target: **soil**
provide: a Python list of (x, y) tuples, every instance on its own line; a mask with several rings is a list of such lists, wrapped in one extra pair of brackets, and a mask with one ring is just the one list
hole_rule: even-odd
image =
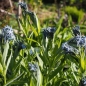
[[(51, 15), (55, 17), (58, 15), (53, 12), (49, 10), (41, 10), (40, 8), (40, 11), (37, 11), (38, 19), (39, 17), (40, 21), (42, 21), (46, 19), (47, 18), (51, 18)], [(2, 9), (8, 12), (13, 13), (11, 11), (11, 7), (9, 1), (10, 0), (0, 0), (0, 9)], [(4, 13), (0, 12), (0, 28), (1, 26), (4, 27), (4, 25), (7, 25), (9, 20), (10, 20), (9, 17), (10, 16)], [(15, 13), (16, 15), (17, 13), (17, 9), (18, 11), (17, 6), (15, 6), (15, 3), (19, 1), (17, 0), (11, 0), (13, 4), (13, 10)], [(33, 9), (34, 8), (29, 8), (32, 6), (28, 6), (29, 9)], [(5, 22), (4, 23), (4, 21), (5, 21)], [(1, 25), (1, 23), (2, 23), (2, 24)]]
[[(11, 6), (10, 5), (9, 0), (0, 0), (0, 10), (11, 12)], [(3, 12), (0, 11), (0, 28), (2, 25), (2, 27), (7, 24), (9, 20), (9, 16)], [(13, 10), (16, 14), (17, 10), (17, 9), (14, 3), (19, 1), (17, 0), (11, 0), (13, 4), (13, 8), (14, 6)]]
[[(7, 1), (9, 0), (0, 0), (0, 9), (7, 10), (10, 6), (9, 2)], [(0, 12), (0, 20), (2, 20), (5, 15), (3, 15), (5, 14)], [(6, 3), (6, 4), (5, 5), (5, 3)]]
[[(48, 19), (48, 18), (51, 18), (53, 16), (53, 18), (56, 18), (57, 17), (57, 12), (52, 12), (52, 11), (50, 11), (49, 9), (47, 10), (46, 8), (45, 10), (41, 10), (40, 8), (39, 11), (37, 12), (38, 17), (42, 23), (43, 20), (45, 20), (46, 18)], [(0, 9), (3, 9), (4, 10), (12, 13), (11, 11), (11, 7), (9, 2), (9, 0), (0, 0)], [(7, 25), (9, 20), (10, 20), (9, 17), (7, 14), (3, 13), (0, 11), (0, 27), (2, 26), (2, 27), (4, 27), (4, 25)], [(19, 0), (11, 0), (13, 4), (13, 10), (15, 12), (15, 14), (17, 14), (17, 7), (15, 3), (18, 2)], [(44, 1), (45, 3), (48, 3), (49, 2), (49, 0), (46, 0), (47, 2), (45, 2), (45, 0), (41, 0)], [(85, 3), (85, 6), (86, 6), (86, 3)], [(30, 8), (31, 6), (28, 6)], [(50, 0), (50, 1), (52, 1), (52, 0)], [(55, 0), (53, 0), (54, 2)], [(53, 2), (51, 2), (52, 4)], [(58, 2), (59, 5), (59, 2)], [(53, 15), (51, 16), (51, 15)], [(59, 0), (58, 0), (59, 1)], [(67, 4), (67, 3), (66, 3)], [(83, 5), (84, 6), (84, 5)], [(49, 8), (50, 8), (50, 7)]]

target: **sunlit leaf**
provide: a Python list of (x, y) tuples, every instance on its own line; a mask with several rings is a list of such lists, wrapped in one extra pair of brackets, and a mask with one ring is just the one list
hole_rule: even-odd
[(2, 62), (5, 67), (5, 63), (7, 58), (6, 58), (8, 53), (9, 45), (8, 41), (7, 41), (4, 47), (4, 50), (2, 58)]

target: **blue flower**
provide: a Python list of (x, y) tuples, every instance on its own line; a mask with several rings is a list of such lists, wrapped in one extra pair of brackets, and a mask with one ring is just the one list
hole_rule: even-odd
[(29, 62), (28, 64), (29, 66), (30, 71), (35, 72), (37, 72), (38, 66), (37, 64)]
[(28, 8), (26, 3), (22, 2), (18, 3), (18, 5), (20, 5), (22, 9), (27, 10)]
[(77, 46), (81, 46), (82, 47), (86, 46), (86, 37), (84, 36), (76, 36), (75, 38), (77, 45)]
[(49, 38), (53, 38), (54, 32), (55, 34), (56, 28), (54, 27), (47, 27), (49, 28), (45, 28), (42, 33), (43, 33), (44, 37), (44, 38), (49, 37)]
[(72, 44), (76, 44), (77, 47), (81, 46), (79, 47), (85, 47), (86, 45), (86, 36), (75, 36), (73, 39), (69, 40), (69, 43)]
[(12, 40), (15, 40), (15, 36), (13, 32), (13, 29), (9, 26), (8, 25), (6, 26), (2, 29), (2, 34), (4, 38), (5, 43), (7, 40), (9, 41)]
[(66, 54), (68, 53), (77, 54), (80, 52), (75, 48), (67, 44), (69, 43), (66, 42), (62, 44), (62, 48)]
[[(86, 36), (82, 36), (80, 32), (80, 27), (79, 26), (76, 26), (73, 28), (73, 34), (76, 35), (73, 38), (62, 44), (62, 48), (66, 53), (75, 53), (75, 54), (79, 54), (79, 50), (78, 49), (79, 47), (83, 47), (86, 50)], [(75, 46), (75, 47), (72, 46)], [(70, 46), (71, 45), (71, 46)], [(75, 48), (76, 47), (76, 48)]]
[(80, 86), (86, 86), (86, 76), (84, 76), (80, 81)]
[(21, 49), (25, 49), (26, 47), (24, 43), (20, 41), (18, 41), (14, 43), (13, 50), (18, 49), (19, 52)]
[(80, 25), (79, 27), (78, 25), (74, 27), (73, 29), (73, 33), (76, 37), (77, 36), (81, 34), (80, 31)]

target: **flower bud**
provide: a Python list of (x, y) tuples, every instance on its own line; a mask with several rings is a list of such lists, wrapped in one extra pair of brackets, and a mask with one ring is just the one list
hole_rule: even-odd
[(5, 43), (7, 40), (9, 41), (12, 40), (15, 40), (15, 36), (13, 32), (13, 29), (9, 26), (8, 25), (6, 26), (2, 29), (2, 34), (4, 38)]

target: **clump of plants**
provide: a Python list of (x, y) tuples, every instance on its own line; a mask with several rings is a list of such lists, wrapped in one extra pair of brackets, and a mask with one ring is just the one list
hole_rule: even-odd
[[(1, 39), (0, 44), (0, 85), (3, 86), (58, 86), (81, 86), (86, 84), (85, 79), (83, 79), (86, 75), (85, 73), (86, 69), (86, 57), (85, 59), (86, 51), (86, 37), (82, 35), (81, 34), (80, 30), (80, 26), (71, 27), (67, 27), (63, 28), (62, 25), (64, 17), (62, 16), (55, 26), (51, 27), (46, 25), (43, 25), (46, 27), (41, 27), (40, 22), (39, 24), (38, 18), (35, 12), (30, 11), (27, 7), (27, 4), (23, 2), (22, 2), (18, 4), (22, 9), (22, 13), (21, 17), (17, 19), (19, 25), (18, 29), (19, 27), (18, 31), (21, 31), (21, 34), (15, 34), (13, 29), (9, 26), (5, 26), (1, 31), (0, 38)], [(68, 24), (69, 25), (71, 25), (71, 21), (69, 19)], [(22, 37), (21, 35), (22, 33)]]

